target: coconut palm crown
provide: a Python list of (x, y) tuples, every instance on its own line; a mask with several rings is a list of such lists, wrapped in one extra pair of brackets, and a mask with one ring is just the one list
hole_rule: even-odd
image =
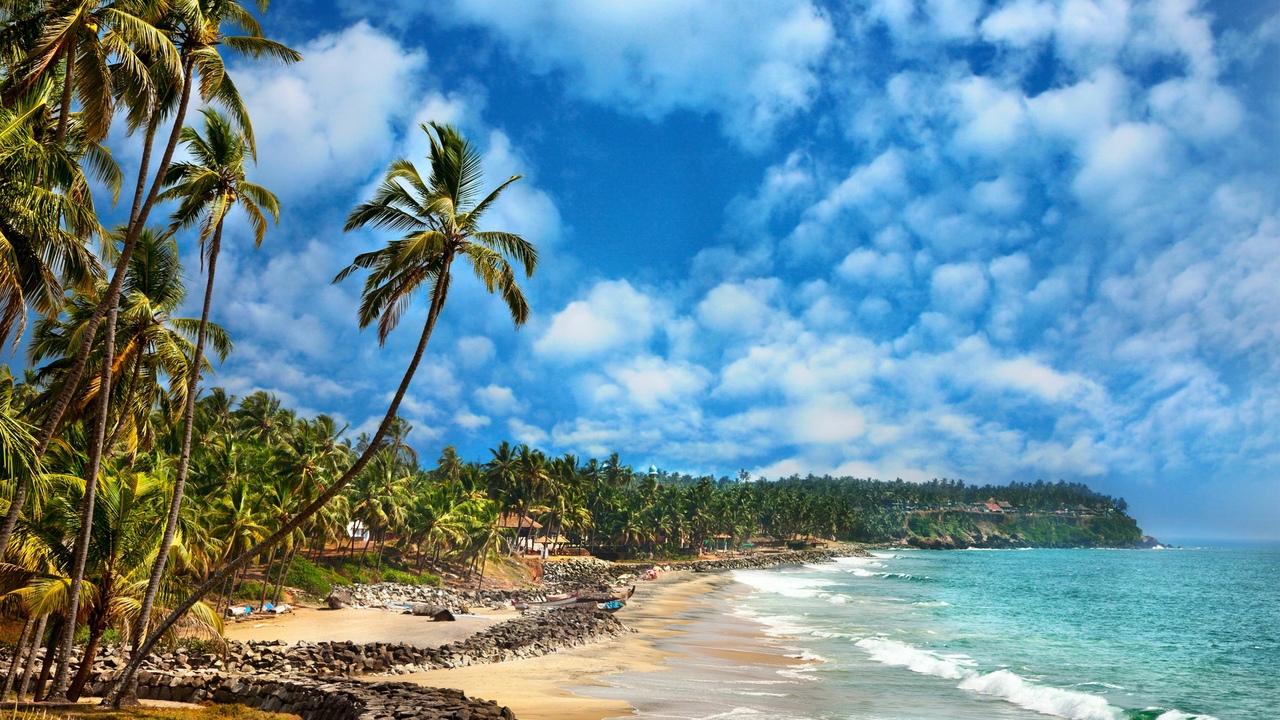
[(447, 293), (453, 259), (464, 257), (488, 292), (500, 292), (517, 327), (526, 321), (530, 310), (510, 262), (520, 263), (526, 277), (532, 277), (539, 259), (535, 246), (514, 233), (479, 230), (483, 216), (505, 189), (522, 176), (515, 174), (479, 200), (482, 187), (481, 156), (474, 146), (453, 126), (433, 124), (420, 126), (430, 139), (430, 173), (425, 179), (412, 162), (402, 158), (393, 162), (371, 200), (355, 207), (344, 226), (347, 231), (368, 226), (405, 232), (403, 236), (388, 243), (384, 248), (360, 255), (334, 279), (336, 284), (358, 269), (368, 269), (358, 318), (362, 329), (377, 321), (379, 341), (383, 344), (423, 285), (429, 286), (433, 305)]

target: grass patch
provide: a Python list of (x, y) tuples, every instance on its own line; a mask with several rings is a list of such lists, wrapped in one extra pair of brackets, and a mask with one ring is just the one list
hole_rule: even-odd
[(294, 556), (285, 577), (285, 584), (291, 587), (295, 587), (316, 598), (323, 598), (328, 596), (331, 591), (331, 584), (323, 571), (304, 557)]
[(233, 598), (241, 600), (258, 600), (262, 597), (263, 591), (263, 584), (257, 581), (247, 580), (240, 583), (233, 594)]

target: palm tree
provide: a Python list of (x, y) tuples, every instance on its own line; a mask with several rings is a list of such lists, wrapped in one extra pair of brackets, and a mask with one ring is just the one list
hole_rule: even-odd
[[(265, 209), (278, 223), (279, 205), (275, 196), (264, 188), (246, 180), (244, 167), (248, 145), (242, 133), (236, 131), (224, 117), (210, 107), (201, 111), (205, 119), (205, 136), (190, 127), (182, 129), (181, 137), (192, 157), (192, 161), (172, 164), (164, 180), (170, 188), (161, 195), (162, 200), (178, 199), (181, 203), (173, 215), (172, 230), (200, 226), (199, 240), (207, 268), (207, 281), (192, 363), (193, 369), (201, 367), (224, 223), (233, 208), (240, 206), (255, 230), (255, 245), (260, 246), (266, 231)], [(160, 549), (155, 561), (134, 637), (140, 640), (145, 635), (155, 594), (159, 588), (167, 562), (168, 549), (176, 530), (189, 469), (195, 403), (200, 377), (200, 370), (193, 370), (188, 378), (182, 419), (184, 430), (171, 504)]]
[(24, 86), (29, 88), (60, 63), (63, 67), (63, 87), (56, 137), (59, 141), (66, 135), (70, 120), (73, 94), (80, 99), (81, 113), (91, 139), (100, 140), (106, 137), (114, 113), (113, 90), (122, 82), (113, 75), (120, 74), (126, 77), (125, 83), (141, 88), (144, 94), (154, 93), (148, 65), (161, 67), (175, 79), (181, 72), (179, 53), (163, 32), (147, 20), (155, 18), (159, 3), (142, 1), (73, 0), (48, 5), (26, 21), (43, 24), (43, 34), (29, 52), (25, 63)]
[[(181, 48), (182, 79), (174, 126), (146, 200), (139, 202), (136, 196), (123, 248), (103, 303), (90, 323), (89, 335), (94, 332), (105, 311), (106, 327), (106, 357), (112, 357), (122, 282), (128, 262), (157, 197), (162, 180), (168, 179), (169, 166), (181, 133), (186, 131), (183, 123), (196, 71), (201, 75), (201, 94), (206, 100), (215, 99), (236, 116), (252, 150), (252, 134), (238, 93), (226, 74), (217, 46), (223, 44), (251, 57), (269, 56), (284, 62), (297, 62), (301, 57), (285, 46), (265, 39), (257, 22), (236, 0), (197, 0), (173, 6), (173, 15), (178, 21), (171, 29), (171, 39)], [(109, 411), (112, 365), (104, 362), (99, 383), (101, 391), (95, 426), (90, 438), (87, 484), (83, 507), (84, 525), (77, 541), (76, 568), (72, 576), (73, 589), (77, 590), (82, 580), (98, 474), (101, 464)], [(63, 412), (70, 401), (70, 388), (75, 386), (88, 360), (89, 345), (85, 345), (76, 359), (68, 389), (54, 405), (42, 428), (36, 454), (43, 455)], [(54, 699), (63, 699), (67, 686), (67, 666), (74, 638), (74, 625), (72, 621), (63, 631), (58, 669), (51, 694)], [(137, 190), (142, 191), (154, 132), (149, 128)], [(248, 34), (244, 36), (225, 36), (221, 26), (227, 21), (244, 29)], [(69, 617), (74, 619), (78, 593), (69, 594)], [(168, 50), (161, 47), (148, 48), (152, 59)], [(257, 0), (259, 10), (265, 12), (269, 0)], [(145, 70), (131, 75), (150, 79)], [(158, 122), (157, 112), (151, 112), (151, 123)]]
[(120, 171), (105, 149), (86, 139), (78, 124), (63, 143), (52, 142), (43, 122), (46, 105), (43, 98), (34, 98), (14, 107), (0, 107), (0, 346), (19, 339), (28, 308), (47, 317), (56, 315), (63, 301), (64, 283), (77, 290), (90, 286), (100, 270), (84, 241), (101, 235), (88, 180), (94, 177), (116, 192), (120, 183)]
[(262, 542), (239, 555), (197, 588), (154, 629), (130, 659), (108, 701), (118, 704), (121, 690), (130, 688), (143, 658), (185, 610), (247, 562), (274, 546), (317, 513), (364, 469), (383, 443), (418, 367), (449, 293), (454, 259), (464, 258), (488, 292), (501, 294), (517, 328), (528, 319), (529, 307), (510, 263), (518, 262), (528, 278), (535, 272), (538, 256), (535, 247), (523, 238), (508, 232), (480, 230), (481, 219), (505, 189), (520, 176), (513, 176), (481, 199), (482, 180), (480, 152), (452, 126), (422, 126), (430, 139), (430, 173), (425, 179), (409, 160), (395, 160), (372, 201), (356, 206), (345, 225), (349, 231), (369, 225), (406, 232), (381, 250), (357, 256), (352, 265), (340, 273), (335, 283), (364, 268), (369, 270), (358, 316), (362, 329), (377, 322), (380, 345), (398, 323), (415, 295), (425, 289), (431, 301), (426, 320), (412, 359), (375, 434), (357, 460), (338, 480)]
[[(186, 296), (176, 243), (171, 236), (149, 230), (143, 233), (131, 262), (125, 286), (114, 366), (128, 372), (128, 382), (116, 388), (112, 404), (119, 409), (107, 448), (112, 449), (125, 430), (131, 430), (135, 449), (138, 442), (153, 439), (152, 409), (158, 406), (181, 406), (187, 390), (198, 320), (173, 317)], [(84, 330), (105, 291), (106, 282), (101, 280), (93, 292), (76, 293), (70, 300), (62, 318), (38, 322), (28, 353), (31, 366), (53, 358), (35, 373), (34, 380), (47, 386), (36, 402), (46, 404), (62, 392), (70, 360), (87, 337)], [(231, 349), (231, 340), (220, 326), (210, 325), (208, 332), (218, 358), (225, 358)], [(81, 416), (97, 397), (98, 387), (92, 380), (77, 391), (75, 405)], [(90, 364), (103, 362), (100, 345)], [(162, 376), (169, 380), (169, 392), (163, 390)], [(177, 417), (177, 413), (166, 407), (168, 416)]]

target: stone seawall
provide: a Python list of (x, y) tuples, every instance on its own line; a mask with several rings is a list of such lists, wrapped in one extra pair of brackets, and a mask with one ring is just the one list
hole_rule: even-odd
[[(463, 640), (434, 648), (420, 648), (404, 643), (303, 642), (292, 644), (276, 641), (228, 642), (226, 654), (193, 654), (181, 648), (173, 652), (154, 654), (144, 666), (150, 672), (183, 674), (207, 671), (231, 674), (337, 678), (379, 674), (394, 675), (440, 668), (451, 668), (541, 656), (562, 649), (590, 644), (626, 632), (625, 626), (615, 617), (590, 605), (577, 605), (540, 612), (533, 612), (493, 625)], [(106, 677), (124, 667), (125, 661), (118, 646), (106, 646), (95, 659), (94, 674)]]

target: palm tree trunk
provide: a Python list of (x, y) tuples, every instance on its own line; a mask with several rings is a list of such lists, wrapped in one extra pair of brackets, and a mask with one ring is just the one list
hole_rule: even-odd
[(35, 616), (29, 616), (25, 623), (19, 639), (15, 646), (12, 660), (4, 683), (3, 690), (0, 694), (0, 700), (7, 699), (12, 690), (17, 673), (23, 659), (23, 653), (27, 646), (31, 633), (36, 622)]
[(73, 552), (73, 564), (66, 613), (67, 621), (63, 629), (56, 670), (48, 699), (54, 702), (69, 701), (68, 691), (69, 673), (81, 592), (89, 551), (98, 479), (100, 473), (110, 400), (115, 333), (119, 308), (118, 303), (111, 303), (108, 311), (107, 324), (104, 334), (104, 348), (96, 414), (91, 441), (89, 459), (84, 479), (85, 487), (80, 510), (80, 525)]
[(102, 581), (102, 586), (98, 600), (91, 615), (89, 624), (90, 632), (77, 674), (72, 681), (67, 693), (68, 700), (75, 703), (82, 693), (92, 668), (101, 639), (107, 625), (107, 619), (113, 594), (112, 569), (108, 569)]
[(44, 696), (44, 690), (49, 678), (56, 653), (61, 626), (66, 621), (60, 618), (55, 625), (47, 643), (41, 669), (32, 695), (33, 700), (41, 700)]
[[(130, 655), (136, 654), (140, 643), (146, 635), (156, 596), (166, 568), (168, 555), (176, 533), (190, 462), (196, 397), (203, 363), (203, 351), (207, 330), (223, 225), (220, 219), (212, 238), (209, 251), (206, 288), (183, 411), (183, 437), (177, 473), (164, 532), (159, 550), (153, 563), (152, 570), (134, 629)], [(128, 699), (133, 700), (132, 687)]]
[(60, 106), (60, 115), (55, 137), (57, 142), (61, 143), (65, 138), (68, 131), (69, 121), (73, 96), (76, 36), (74, 31), (72, 31), (63, 52), (65, 57), (65, 70), (63, 82), (63, 91)]
[(262, 582), (262, 590), (260, 598), (260, 609), (264, 606), (266, 601), (266, 597), (270, 588), (270, 571), (276, 558), (276, 548), (273, 547), (268, 556), (268, 560), (264, 568)]
[[(37, 439), (36, 458), (43, 459), (66, 410), (75, 394), (93, 348), (93, 339), (100, 323), (109, 308), (118, 306), (119, 297), (130, 259), (158, 194), (177, 146), (193, 84), (194, 58), (187, 57), (184, 64), (184, 84), (173, 128), (149, 192), (130, 225), (106, 295), (86, 324), (81, 345), (63, 387), (43, 423)], [(28, 491), (28, 483), (24, 481), (19, 484), (0, 530), (0, 560), (14, 529)], [(146, 166), (140, 168), (139, 190), (144, 187)], [(144, 157), (149, 158), (150, 149), (149, 145), (144, 151)], [(148, 140), (153, 139), (154, 133), (149, 133)]]
[(445, 269), (437, 283), (426, 322), (414, 354), (383, 419), (365, 451), (343, 475), (321, 494), (270, 536), (242, 553), (194, 590), (153, 630), (131, 658), (114, 687), (103, 703), (117, 708), (122, 689), (135, 688), (136, 673), (142, 662), (162, 636), (187, 612), (216, 586), (255, 556), (276, 545), (323, 508), (350, 483), (353, 478), (366, 467), (376, 453), (394, 420), (423, 356), (447, 296), (451, 280), (448, 270), (453, 257), (445, 256), (442, 263)]
[(25, 696), (30, 686), (36, 658), (38, 651), (43, 644), (43, 639), (49, 615), (46, 613), (40, 617), (37, 627), (31, 639), (25, 667), (20, 685), (17, 694), (19, 700)]
[(272, 603), (278, 605), (282, 594), (283, 584), (287, 578), (287, 574), (297, 553), (300, 543), (296, 543), (288, 552), (278, 573)]

